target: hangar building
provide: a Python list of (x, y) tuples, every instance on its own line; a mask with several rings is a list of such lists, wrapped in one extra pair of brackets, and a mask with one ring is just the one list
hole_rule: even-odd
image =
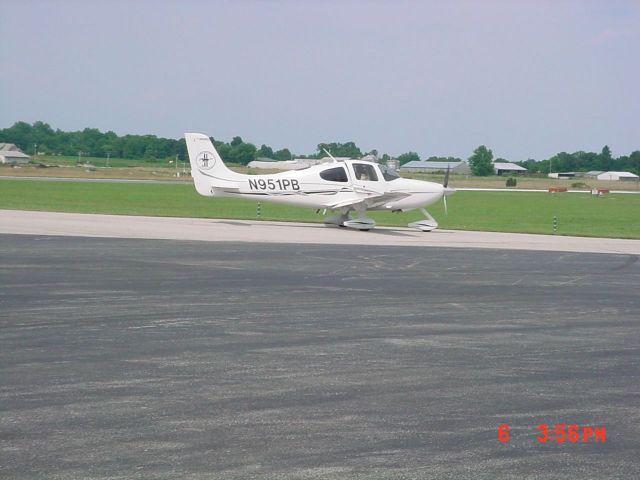
[(626, 181), (634, 181), (639, 179), (638, 175), (628, 172), (622, 172), (611, 171), (607, 172), (604, 172), (596, 176), (598, 180), (605, 180)]
[(513, 174), (526, 173), (527, 169), (516, 164), (509, 162), (494, 162), (493, 164), (495, 175), (509, 174)]
[(26, 164), (30, 162), (30, 157), (22, 152), (20, 150), (16, 145), (8, 143), (0, 143), (0, 164)]

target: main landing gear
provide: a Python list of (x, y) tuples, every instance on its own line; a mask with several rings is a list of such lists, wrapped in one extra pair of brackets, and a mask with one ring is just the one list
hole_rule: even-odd
[(375, 227), (376, 224), (374, 220), (366, 217), (366, 209), (357, 209), (358, 217), (354, 219), (351, 218), (349, 214), (349, 210), (340, 212), (340, 214), (330, 217), (324, 219), (324, 223), (328, 225), (336, 225), (340, 227), (345, 227), (363, 231), (368, 231)]

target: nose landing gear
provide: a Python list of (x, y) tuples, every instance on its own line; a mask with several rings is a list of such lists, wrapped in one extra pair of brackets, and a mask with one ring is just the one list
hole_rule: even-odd
[(423, 208), (419, 210), (428, 218), (414, 222), (408, 224), (409, 227), (414, 228), (426, 232), (432, 231), (438, 227), (437, 221)]

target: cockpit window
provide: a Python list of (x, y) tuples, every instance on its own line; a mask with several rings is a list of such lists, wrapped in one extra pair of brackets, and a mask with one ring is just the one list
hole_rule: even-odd
[(320, 172), (320, 177), (325, 180), (329, 181), (338, 182), (347, 182), (348, 180), (345, 169), (342, 167), (331, 168)]
[(372, 165), (366, 164), (354, 163), (353, 167), (356, 179), (363, 181), (377, 181), (378, 177), (375, 170)]
[(392, 169), (386, 166), (382, 165), (378, 166), (382, 172), (383, 176), (386, 181), (392, 181), (397, 179), (401, 177)]

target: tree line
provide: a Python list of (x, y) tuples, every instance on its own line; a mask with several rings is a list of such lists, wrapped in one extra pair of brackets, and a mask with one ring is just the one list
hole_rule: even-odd
[[(529, 173), (538, 173), (545, 174), (553, 172), (596, 171), (630, 171), (640, 174), (640, 151), (635, 151), (630, 154), (614, 158), (609, 147), (605, 144), (600, 153), (579, 151), (573, 153), (561, 152), (547, 159), (539, 161), (531, 159), (513, 162), (527, 169)], [(493, 159), (493, 151), (482, 145), (475, 149), (468, 161), (473, 175), (484, 176), (494, 174), (492, 162), (508, 162), (502, 158)]]
[[(164, 138), (151, 135), (129, 135), (119, 136), (112, 131), (103, 132), (94, 128), (86, 128), (82, 131), (66, 132), (59, 129), (54, 130), (49, 124), (39, 121), (32, 124), (17, 121), (13, 126), (0, 130), (0, 143), (13, 143), (30, 155), (37, 151), (44, 154), (72, 156), (79, 155), (103, 158), (107, 157), (164, 161), (177, 156), (184, 161), (188, 158), (185, 140)], [(640, 173), (640, 150), (614, 159), (608, 146), (604, 146), (601, 152), (561, 152), (547, 159), (538, 161), (532, 159), (514, 162), (524, 167), (531, 173), (541, 173), (569, 171), (610, 170), (626, 170)], [(259, 148), (237, 136), (229, 142), (211, 139), (225, 162), (245, 165), (257, 158), (266, 158), (276, 160), (288, 160), (295, 157), (289, 148), (277, 150), (263, 144)], [(387, 153), (379, 155), (377, 150), (363, 152), (355, 142), (343, 142), (319, 143), (315, 152), (308, 155), (294, 155), (299, 158), (320, 158), (326, 156), (326, 150), (336, 157), (359, 158), (371, 153), (385, 163), (391, 158)], [(468, 161), (475, 175), (493, 175), (493, 152), (483, 145), (474, 150)], [(397, 157), (400, 165), (422, 158), (415, 152), (406, 152)], [(459, 162), (460, 158), (431, 156), (426, 161)], [(508, 161), (500, 158), (494, 161)]]
[(51, 126), (41, 121), (37, 121), (31, 125), (25, 122), (16, 122), (13, 126), (0, 130), (0, 142), (16, 144), (24, 152), (31, 155), (37, 152), (50, 155), (57, 155), (74, 156), (80, 153), (84, 156), (99, 157), (113, 157), (131, 159), (164, 159), (178, 155), (186, 160), (186, 145), (184, 139), (178, 140), (157, 137), (153, 135), (131, 135), (119, 136), (111, 131), (103, 132), (94, 128), (86, 128), (82, 131), (66, 132), (58, 129), (54, 130)]

